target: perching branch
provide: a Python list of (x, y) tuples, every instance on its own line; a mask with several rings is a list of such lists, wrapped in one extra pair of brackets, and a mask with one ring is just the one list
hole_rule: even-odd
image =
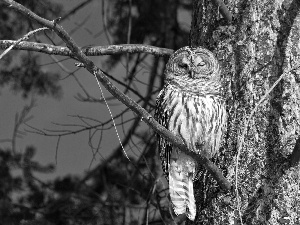
[(84, 53), (81, 48), (79, 48), (75, 42), (68, 34), (63, 28), (54, 21), (50, 21), (40, 17), (31, 11), (20, 4), (15, 2), (11, 0), (0, 0), (10, 7), (15, 10), (19, 12), (41, 24), (51, 29), (65, 42), (67, 46), (73, 54), (76, 59), (81, 62), (90, 73), (94, 75), (97, 80), (114, 96), (123, 103), (134, 112), (146, 123), (156, 132), (158, 133), (169, 141), (175, 146), (187, 154), (194, 158), (208, 170), (217, 181), (221, 188), (227, 191), (231, 190), (231, 185), (222, 174), (218, 167), (212, 163), (209, 159), (202, 155), (199, 155), (192, 152), (186, 147), (180, 138), (176, 136), (164, 127), (157, 122), (148, 112), (133, 100), (127, 96), (110, 82), (107, 76), (97, 67), (94, 64)]
[[(161, 57), (166, 57), (170, 56), (173, 52), (173, 50), (165, 48), (161, 48), (153, 46), (138, 44), (125, 44), (121, 45), (96, 46), (80, 48), (83, 53), (87, 56), (113, 55), (119, 54), (130, 53), (146, 53)], [(24, 41), (17, 43), (17, 41), (9, 40), (0, 40), (0, 49), (6, 49), (13, 45), (15, 45), (12, 50), (22, 50), (39, 52), (48, 54), (53, 55), (70, 56), (74, 56), (71, 50), (67, 47), (59, 46), (55, 46), (50, 44)]]

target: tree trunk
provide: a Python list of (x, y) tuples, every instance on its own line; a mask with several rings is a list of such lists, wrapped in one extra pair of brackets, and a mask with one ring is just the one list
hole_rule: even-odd
[[(217, 7), (207, 0), (194, 0), (194, 7), (190, 40), (193, 46), (201, 45), (213, 51), (219, 60), (223, 68), (223, 76), (227, 101), (228, 125), (225, 143), (216, 162), (233, 185), (237, 183), (238, 193), (223, 194), (213, 180), (207, 175), (202, 177), (195, 185), (195, 192), (198, 210), (196, 221), (187, 223), (194, 224), (260, 224), (300, 224), (300, 216), (299, 173), (298, 160), (295, 153), (291, 157), (300, 129), (300, 70), (294, 67), (299, 64), (300, 54), (300, 2), (296, 0), (276, 0), (272, 1), (264, 0), (259, 1), (227, 0), (225, 3), (235, 19), (229, 26), (219, 13)], [(247, 126), (247, 121), (251, 112), (257, 105), (274, 83), (283, 73), (287, 73), (278, 84), (255, 111)], [(237, 155), (239, 155), (237, 171), (238, 175), (236, 180)]]

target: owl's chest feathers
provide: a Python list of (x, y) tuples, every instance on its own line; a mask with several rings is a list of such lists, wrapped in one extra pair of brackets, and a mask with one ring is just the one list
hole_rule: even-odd
[(210, 114), (210, 110), (214, 102), (213, 97), (208, 95), (204, 96), (205, 95), (197, 95), (185, 92), (175, 90), (170, 88), (165, 93), (165, 97), (163, 103), (163, 107), (165, 111), (169, 114), (169, 129), (173, 129), (181, 124), (185, 121), (185, 126), (192, 128), (197, 124), (194, 123), (200, 122), (202, 117), (206, 116), (206, 115)]
[(219, 103), (223, 101), (222, 96), (216, 95), (199, 95), (188, 92), (186, 92), (170, 86), (164, 89), (164, 97), (162, 103), (162, 110), (168, 115), (167, 128), (176, 135), (180, 136), (185, 143), (192, 151), (199, 152), (203, 148), (209, 149), (209, 153), (216, 147), (215, 143), (211, 143), (211, 136), (219, 133), (218, 116), (217, 112), (221, 112), (223, 115), (224, 109), (219, 107), (223, 105)]

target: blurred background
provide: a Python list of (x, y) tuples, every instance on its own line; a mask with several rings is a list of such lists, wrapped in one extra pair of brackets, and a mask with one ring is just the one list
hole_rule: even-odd
[[(103, 97), (94, 77), (83, 69), (75, 66), (76, 61), (68, 57), (44, 54), (31, 51), (12, 50), (0, 62), (0, 220), (5, 224), (162, 224), (170, 219), (167, 204), (165, 180), (160, 169), (160, 162), (156, 153), (156, 145), (155, 134), (148, 126), (103, 88)], [(145, 1), (131, 0), (63, 0), (47, 1), (22, 0), (18, 2), (42, 17), (51, 20), (61, 17), (60, 23), (80, 47), (119, 44), (146, 44), (175, 50), (188, 44), (191, 19), (192, 0), (149, 0)], [(98, 67), (104, 70), (114, 84), (148, 111), (154, 113), (155, 99), (163, 84), (163, 71), (167, 58), (153, 56), (149, 54), (141, 53), (91, 57)], [(29, 32), (41, 26), (0, 3), (0, 40), (17, 40)], [(63, 42), (50, 30), (33, 36), (29, 41), (65, 46)], [(122, 149), (109, 112), (104, 101), (104, 97), (109, 105), (123, 146), (130, 160), (127, 159)]]

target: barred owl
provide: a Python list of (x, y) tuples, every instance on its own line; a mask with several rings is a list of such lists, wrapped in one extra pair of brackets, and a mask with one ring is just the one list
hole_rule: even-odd
[[(182, 139), (190, 151), (203, 154), (209, 158), (213, 157), (219, 149), (226, 123), (226, 118), (225, 101), (222, 95), (222, 85), (220, 79), (220, 71), (218, 62), (211, 52), (201, 47), (194, 48), (188, 47), (183, 47), (175, 52), (170, 58), (166, 66), (165, 73), (165, 86), (160, 92), (156, 100), (155, 119), (169, 130)], [(197, 168), (197, 162), (191, 157), (182, 152), (162, 137), (158, 135), (158, 145), (164, 173), (169, 183), (169, 192), (175, 215), (186, 214), (190, 220), (194, 220), (196, 213), (196, 207), (193, 188), (193, 183)]]

